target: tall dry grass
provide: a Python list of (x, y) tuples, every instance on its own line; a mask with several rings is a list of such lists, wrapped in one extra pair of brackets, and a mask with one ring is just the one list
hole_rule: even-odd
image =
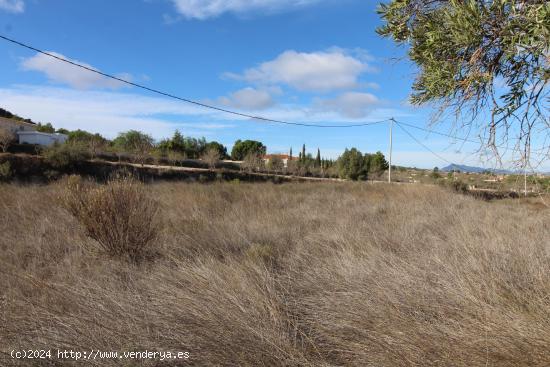
[[(90, 238), (78, 220), (56, 202), (64, 187), (0, 185), (0, 349), (3, 353), (15, 347), (121, 350), (189, 350), (192, 358), (183, 365), (206, 366), (468, 366), (550, 366), (550, 211), (512, 201), (486, 203), (431, 187), (405, 186), (373, 186), (360, 184), (210, 185), (163, 183), (145, 187), (160, 204), (158, 218), (166, 225), (155, 246), (161, 257), (139, 265), (100, 255), (98, 242)], [(136, 361), (86, 361), (94, 366), (134, 366)], [(140, 365), (179, 365), (144, 360)], [(14, 360), (3, 358), (0, 365), (15, 365)], [(52, 365), (72, 365), (67, 362)]]

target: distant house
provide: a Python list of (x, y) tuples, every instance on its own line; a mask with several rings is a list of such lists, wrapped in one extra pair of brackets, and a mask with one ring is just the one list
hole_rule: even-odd
[(56, 143), (63, 143), (68, 139), (67, 135), (55, 133), (56, 134), (45, 133), (36, 131), (37, 125), (32, 123), (18, 120), (0, 117), (0, 127), (9, 130), (15, 135), (16, 135), (20, 144), (29, 144), (45, 146), (50, 146)]
[(68, 135), (56, 133), (55, 134), (39, 132), (37, 131), (18, 131), (17, 133), (18, 139), (20, 144), (31, 144), (43, 146), (50, 146), (56, 143), (62, 144), (68, 139)]
[(285, 168), (288, 167), (288, 162), (291, 160), (297, 160), (296, 156), (291, 158), (289, 155), (283, 154), (269, 154), (262, 157), (263, 161), (267, 164), (274, 158), (279, 158), (283, 163)]

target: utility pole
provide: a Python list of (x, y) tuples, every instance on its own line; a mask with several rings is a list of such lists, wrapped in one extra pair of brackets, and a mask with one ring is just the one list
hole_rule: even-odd
[(390, 119), (389, 136), (389, 164), (388, 179), (388, 183), (391, 183), (391, 179), (392, 161), (392, 130), (394, 121), (395, 121), (393, 117)]

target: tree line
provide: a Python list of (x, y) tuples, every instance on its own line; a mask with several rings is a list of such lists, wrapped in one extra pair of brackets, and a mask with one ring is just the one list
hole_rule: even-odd
[[(254, 140), (237, 140), (230, 151), (220, 142), (185, 136), (177, 129), (171, 138), (165, 138), (157, 142), (151, 135), (135, 130), (119, 133), (117, 137), (111, 140), (97, 133), (93, 133), (80, 129), (72, 131), (63, 128), (55, 129), (51, 123), (35, 123), (38, 131), (49, 133), (61, 133), (68, 136), (66, 143), (55, 145), (44, 150), (43, 155), (52, 162), (61, 166), (89, 158), (101, 158), (109, 154), (138, 163), (166, 161), (172, 165), (176, 165), (187, 159), (202, 160), (215, 169), (221, 160), (230, 160), (240, 162), (241, 169), (253, 172), (268, 172), (303, 176), (334, 177), (353, 180), (363, 180), (379, 177), (389, 166), (382, 153), (364, 154), (355, 148), (348, 149), (336, 160), (322, 157), (320, 149), (314, 154), (307, 152), (304, 144), (296, 157), (291, 147), (283, 162), (282, 155), (271, 155), (266, 158), (267, 148), (262, 142)], [(16, 116), (0, 108), (0, 116), (10, 118)], [(2, 145), (4, 152), (7, 148), (7, 143)], [(14, 137), (8, 136), (13, 141)], [(26, 121), (19, 117), (20, 121)]]
[(278, 155), (272, 155), (269, 159), (265, 159), (267, 148), (262, 142), (253, 140), (236, 140), (229, 154), (227, 147), (216, 141), (208, 141), (204, 138), (185, 137), (177, 129), (172, 137), (163, 139), (156, 143), (150, 135), (134, 130), (121, 133), (111, 141), (98, 134), (94, 134), (81, 130), (75, 131), (64, 131), (68, 136), (67, 144), (84, 146), (94, 157), (101, 151), (113, 152), (117, 154), (131, 154), (137, 162), (144, 163), (149, 157), (166, 158), (174, 164), (185, 159), (201, 159), (214, 169), (220, 160), (226, 160), (240, 161), (242, 169), (250, 171), (293, 174), (303, 176), (337, 177), (352, 180), (365, 180), (369, 178), (379, 178), (388, 168), (388, 164), (383, 153), (379, 152), (371, 154), (362, 152), (355, 148), (347, 149), (337, 160), (323, 158), (318, 147), (315, 155), (307, 152), (305, 144), (295, 158), (291, 147), (285, 163)]

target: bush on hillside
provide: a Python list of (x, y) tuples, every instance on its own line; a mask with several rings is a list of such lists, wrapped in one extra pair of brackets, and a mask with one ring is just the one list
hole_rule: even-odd
[(124, 176), (113, 179), (103, 186), (84, 185), (79, 176), (71, 176), (68, 181), (64, 198), (65, 207), (79, 220), (86, 230), (88, 236), (96, 240), (104, 251), (113, 257), (126, 259), (137, 263), (152, 255), (152, 247), (160, 232), (160, 223), (157, 219), (158, 209), (158, 204), (146, 191), (143, 184), (128, 176)]
[(66, 143), (62, 144), (55, 144), (45, 149), (43, 153), (45, 160), (54, 168), (59, 170), (70, 169), (80, 162), (87, 160), (90, 158), (89, 152), (84, 145), (76, 143)]
[(201, 160), (203, 161), (207, 164), (210, 169), (215, 169), (218, 164), (220, 160), (220, 154), (218, 150), (214, 148), (210, 148), (206, 150), (206, 152), (202, 155)]
[(263, 170), (265, 165), (264, 166), (264, 162), (260, 156), (256, 154), (249, 154), (244, 157), (244, 158), (241, 165), (241, 170), (251, 173), (254, 172), (259, 172)]
[(467, 184), (460, 180), (454, 180), (450, 181), (438, 181), (442, 186), (446, 187), (455, 192), (463, 194), (468, 193), (469, 189)]

